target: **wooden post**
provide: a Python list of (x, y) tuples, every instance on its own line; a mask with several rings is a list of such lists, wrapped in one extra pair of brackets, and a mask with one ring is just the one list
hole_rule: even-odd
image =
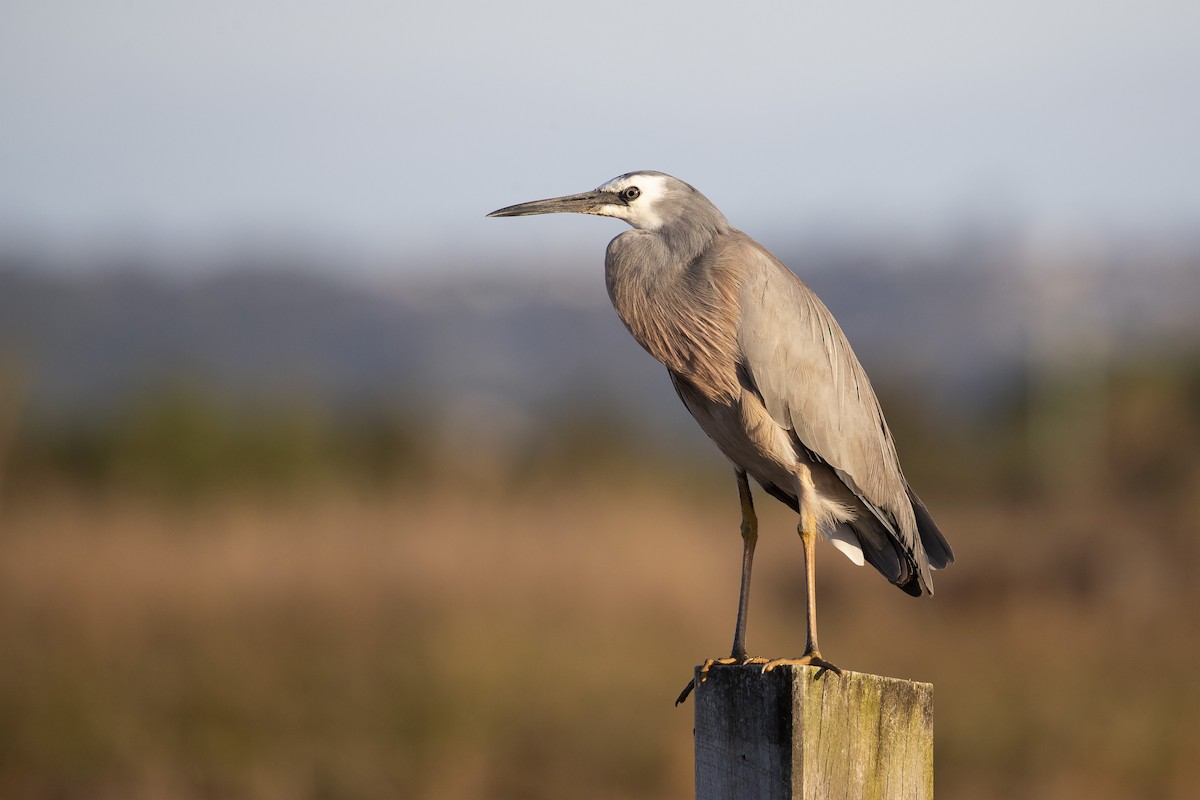
[(697, 669), (695, 697), (696, 800), (933, 800), (933, 685), (847, 671), (841, 676), (828, 672), (816, 681), (816, 667), (782, 667), (764, 674), (759, 666), (715, 666), (702, 684)]

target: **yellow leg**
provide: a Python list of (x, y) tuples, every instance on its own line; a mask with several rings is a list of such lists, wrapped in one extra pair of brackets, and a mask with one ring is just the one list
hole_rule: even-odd
[[(707, 659), (700, 669), (700, 682), (704, 682), (710, 669), (718, 665), (767, 664), (769, 659), (748, 657), (745, 644), (749, 596), (753, 558), (758, 537), (758, 524), (746, 471), (737, 468), (736, 472), (742, 516), (741, 531), (743, 550), (738, 609), (731, 655), (727, 658)], [(694, 678), (686, 686), (676, 701), (676, 705), (684, 701), (694, 688)]]
[(818, 647), (817, 632), (815, 578), (815, 549), (817, 533), (816, 519), (813, 511), (816, 499), (816, 492), (809, 469), (801, 464), (798, 477), (800, 516), (798, 531), (803, 545), (806, 591), (806, 642), (804, 655), (797, 659), (773, 659), (764, 664), (763, 673), (768, 672), (780, 666), (816, 666), (821, 668), (820, 677), (827, 669), (841, 676), (841, 669), (822, 658)]
[[(821, 656), (817, 640), (815, 580), (815, 549), (817, 530), (815, 513), (816, 492), (809, 469), (801, 464), (797, 480), (800, 515), (798, 527), (804, 554), (806, 594), (806, 644), (804, 654), (799, 658), (766, 659), (750, 657), (746, 654), (745, 637), (751, 570), (754, 551), (758, 536), (757, 523), (746, 473), (741, 470), (737, 471), (742, 511), (743, 560), (738, 614), (731, 657), (706, 660), (699, 671), (700, 683), (704, 683), (711, 668), (715, 666), (730, 665), (762, 664), (762, 672), (769, 672), (780, 666), (814, 666), (821, 668), (816, 677), (822, 677), (827, 670), (840, 676), (842, 672), (838, 667)], [(697, 684), (693, 678), (676, 699), (676, 706), (685, 701)]]
[(739, 469), (736, 473), (738, 482), (739, 496), (742, 514), (741, 533), (743, 541), (743, 553), (738, 608), (733, 645), (731, 652), (731, 659), (745, 659), (747, 654), (745, 641), (753, 557), (758, 537), (758, 525), (746, 472)]

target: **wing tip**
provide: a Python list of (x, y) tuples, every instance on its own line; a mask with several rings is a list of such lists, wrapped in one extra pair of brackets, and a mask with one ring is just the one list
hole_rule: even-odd
[(932, 569), (942, 569), (955, 562), (953, 550), (935, 522), (927, 508), (918, 496), (910, 488), (908, 492), (917, 524), (921, 546)]

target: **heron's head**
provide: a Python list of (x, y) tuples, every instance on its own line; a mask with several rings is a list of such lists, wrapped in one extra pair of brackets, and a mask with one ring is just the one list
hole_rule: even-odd
[(639, 171), (625, 174), (611, 180), (592, 191), (509, 206), (490, 213), (488, 217), (503, 217), (568, 212), (607, 216), (624, 220), (635, 228), (643, 230), (657, 230), (692, 214), (706, 215), (720, 214), (705, 197), (687, 183), (658, 171)]

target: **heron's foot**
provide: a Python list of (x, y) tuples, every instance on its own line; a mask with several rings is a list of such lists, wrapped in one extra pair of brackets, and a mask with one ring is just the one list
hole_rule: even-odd
[(769, 672), (780, 666), (812, 666), (820, 668), (813, 680), (821, 679), (828, 670), (841, 677), (842, 670), (832, 663), (822, 658), (818, 652), (811, 652), (799, 658), (792, 659), (788, 658), (774, 659), (766, 662), (762, 668), (763, 673)]
[[(713, 666), (748, 665), (765, 665), (769, 663), (769, 659), (759, 657), (741, 656), (732, 656), (718, 659), (707, 659), (700, 668), (700, 683), (703, 684), (707, 679), (708, 673)], [(683, 703), (695, 688), (696, 684), (694, 677), (684, 688), (676, 700), (675, 705)]]
[(749, 665), (765, 665), (771, 662), (768, 658), (754, 657), (744, 655), (739, 657), (734, 656), (716, 659), (707, 659), (701, 667), (700, 672), (701, 684), (707, 680), (707, 674), (713, 666), (725, 666), (736, 665), (740, 666)]

